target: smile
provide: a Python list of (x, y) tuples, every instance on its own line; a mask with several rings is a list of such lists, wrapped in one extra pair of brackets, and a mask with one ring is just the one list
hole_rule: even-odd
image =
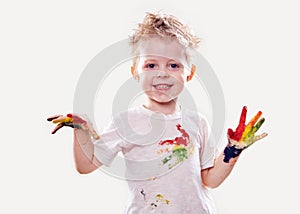
[(155, 87), (153, 88), (160, 90), (166, 90), (172, 87), (174, 85), (168, 84), (157, 84), (152, 86)]

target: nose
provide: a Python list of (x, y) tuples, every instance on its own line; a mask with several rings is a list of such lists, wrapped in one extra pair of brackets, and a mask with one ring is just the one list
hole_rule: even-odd
[(169, 76), (168, 72), (164, 71), (158, 71), (157, 75), (156, 76), (161, 78), (165, 78), (169, 77)]

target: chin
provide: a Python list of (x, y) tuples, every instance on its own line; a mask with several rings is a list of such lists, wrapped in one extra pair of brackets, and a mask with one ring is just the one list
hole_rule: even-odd
[(155, 92), (151, 91), (151, 92), (146, 93), (146, 96), (151, 100), (158, 103), (163, 104), (167, 104), (171, 102), (175, 102), (177, 100), (177, 96), (173, 95), (175, 94), (170, 94), (159, 92)]
[(172, 102), (176, 102), (177, 98), (175, 97), (150, 97), (150, 99), (160, 104), (167, 104)]

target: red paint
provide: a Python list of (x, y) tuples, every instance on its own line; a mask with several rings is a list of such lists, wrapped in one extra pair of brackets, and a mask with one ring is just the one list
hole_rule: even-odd
[(187, 132), (183, 129), (182, 129), (180, 124), (178, 124), (176, 125), (178, 132), (179, 130), (182, 134), (182, 137), (188, 138), (189, 140), (189, 136)]
[(159, 145), (182, 145), (187, 146), (187, 145), (189, 142), (190, 138), (187, 132), (183, 129), (182, 129), (180, 124), (177, 124), (176, 126), (178, 131), (182, 134), (181, 135), (180, 137), (176, 137), (175, 139), (171, 140), (165, 140), (160, 142)]
[(236, 141), (239, 141), (241, 138), (246, 126), (245, 125), (247, 111), (247, 107), (245, 106), (244, 106), (241, 113), (239, 124), (235, 131), (235, 133), (232, 129), (228, 129), (228, 132), (227, 133), (230, 139), (232, 139)]
[(75, 115), (71, 114), (67, 114), (67, 117), (72, 118), (75, 124), (76, 123), (85, 124), (83, 125), (87, 124), (87, 122), (81, 118)]

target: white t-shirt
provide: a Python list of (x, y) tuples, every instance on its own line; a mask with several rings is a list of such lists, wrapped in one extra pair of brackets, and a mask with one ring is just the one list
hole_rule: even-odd
[[(206, 119), (201, 114), (184, 109), (177, 113), (170, 115), (165, 115), (153, 112), (143, 107), (138, 107), (121, 113), (114, 118), (110, 124), (100, 135), (100, 140), (94, 142), (94, 153), (97, 159), (107, 167), (112, 167), (113, 173), (119, 173), (127, 180), (129, 187), (129, 202), (125, 212), (127, 214), (159, 213), (178, 214), (215, 214), (216, 212), (214, 205), (207, 188), (202, 185), (201, 176), (201, 170), (213, 166), (216, 152), (216, 146), (209, 141), (209, 127)], [(117, 155), (120, 151), (124, 156)], [(120, 158), (125, 164), (121, 163)]]

